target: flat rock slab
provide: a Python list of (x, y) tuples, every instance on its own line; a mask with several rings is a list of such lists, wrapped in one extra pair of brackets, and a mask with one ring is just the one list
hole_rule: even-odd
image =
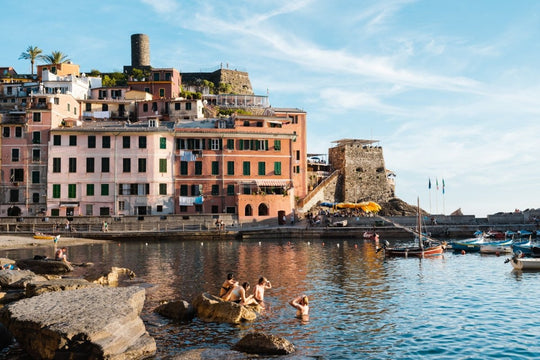
[(25, 288), (28, 282), (37, 281), (46, 281), (47, 279), (45, 276), (37, 275), (33, 272), (29, 270), (0, 270), (0, 286), (3, 288)]
[(233, 350), (240, 351), (252, 354), (269, 355), (286, 355), (294, 352), (295, 348), (293, 344), (284, 338), (261, 332), (253, 332), (244, 336), (238, 343), (234, 345)]
[(58, 291), (73, 290), (92, 287), (100, 287), (100, 285), (89, 282), (83, 279), (52, 279), (54, 280), (37, 281), (29, 282), (26, 286), (26, 296), (31, 297), (43, 294), (44, 293)]
[(21, 346), (32, 358), (49, 359), (108, 359), (112, 360), (141, 359), (151, 356), (156, 353), (156, 343), (147, 333), (144, 324), (139, 316), (145, 301), (145, 289), (138, 287), (114, 288), (95, 287), (73, 290), (46, 293), (35, 297), (24, 299), (0, 309), (0, 320), (13, 335)]
[(64, 261), (60, 261), (49, 259), (21, 259), (16, 261), (16, 265), (21, 269), (30, 270), (37, 274), (65, 274), (73, 271), (73, 267), (68, 263)]

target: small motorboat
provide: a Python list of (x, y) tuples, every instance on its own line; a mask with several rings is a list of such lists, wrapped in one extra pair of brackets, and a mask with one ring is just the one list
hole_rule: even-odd
[(491, 243), (480, 244), (480, 250), (479, 248), (480, 253), (485, 254), (491, 254), (512, 253), (513, 250), (512, 247), (513, 240), (505, 240), (507, 241), (497, 242), (489, 242)]
[(540, 259), (536, 258), (523, 258), (520, 253), (516, 253), (512, 258), (506, 259), (505, 263), (510, 262), (514, 269), (515, 270), (529, 270), (540, 271)]

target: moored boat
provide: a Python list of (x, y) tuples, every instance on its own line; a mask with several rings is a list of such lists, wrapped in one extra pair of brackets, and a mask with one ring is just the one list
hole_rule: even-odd
[(519, 255), (520, 254), (516, 254), (511, 258), (508, 259), (504, 262), (510, 262), (514, 269), (517, 270), (536, 270), (534, 271), (540, 270), (540, 259), (536, 258), (524, 258)]
[(514, 253), (516, 253), (520, 252), (523, 254), (527, 256), (531, 256), (532, 254), (532, 244), (531, 240), (524, 240), (526, 241), (521, 241), (512, 243), (512, 249)]
[(60, 237), (60, 235), (54, 235), (39, 233), (40, 232), (36, 233), (33, 236), (34, 239), (47, 240), (58, 240)]
[(495, 254), (508, 253), (512, 253), (512, 240), (501, 241), (503, 242), (494, 243), (490, 243), (480, 244), (480, 250), (479, 248), (480, 253), (487, 254)]
[(445, 249), (442, 243), (423, 234), (422, 230), (419, 201), (418, 199), (417, 227), (417, 231), (415, 232), (418, 245), (401, 247), (390, 247), (388, 241), (385, 241), (384, 245), (376, 251), (383, 249), (386, 257), (413, 257), (424, 258), (429, 257), (442, 256)]

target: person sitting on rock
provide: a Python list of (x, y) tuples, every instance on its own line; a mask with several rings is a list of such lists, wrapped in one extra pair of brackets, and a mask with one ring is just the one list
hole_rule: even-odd
[(63, 261), (68, 262), (67, 259), (67, 248), (63, 247), (59, 249), (58, 249), (55, 254), (55, 260), (59, 261)]
[(227, 276), (227, 280), (225, 280), (220, 289), (219, 296), (221, 298), (223, 298), (234, 288), (236, 281), (234, 278), (234, 274), (230, 272)]
[(250, 287), (249, 282), (245, 282), (240, 286), (238, 282), (236, 282), (234, 288), (227, 293), (223, 298), (223, 299), (227, 301), (231, 301), (237, 303), (241, 305), (248, 305), (257, 304), (257, 301), (253, 297), (253, 295), (246, 297), (246, 294)]

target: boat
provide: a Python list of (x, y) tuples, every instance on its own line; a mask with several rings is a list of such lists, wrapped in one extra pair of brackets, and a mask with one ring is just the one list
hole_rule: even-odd
[(519, 230), (518, 233), (518, 235), (522, 238), (530, 237), (532, 236), (532, 232), (531, 231), (523, 230)]
[(379, 240), (379, 236), (376, 232), (372, 231), (365, 231), (363, 234), (363, 239), (370, 240), (374, 240), (378, 241)]
[(466, 239), (452, 242), (451, 246), (454, 251), (459, 252), (463, 251), (468, 252), (476, 252), (480, 250), (480, 244), (485, 242), (485, 239), (482, 237), (476, 237), (472, 238)]
[(506, 235), (504, 232), (496, 230), (489, 230), (485, 235), (484, 237), (488, 238), (501, 239), (505, 239)]
[(536, 258), (525, 258), (521, 257), (519, 253), (516, 253), (512, 258), (506, 259), (505, 263), (510, 262), (514, 269), (515, 270), (540, 270), (540, 259)]
[(514, 253), (516, 253), (520, 252), (526, 256), (532, 256), (532, 248), (533, 244), (530, 239), (528, 240), (521, 241), (512, 243), (512, 249)]
[(495, 254), (508, 253), (512, 253), (513, 250), (512, 247), (513, 240), (509, 239), (510, 240), (507, 240), (495, 243), (488, 243), (480, 244), (480, 250), (479, 248), (480, 253), (485, 254)]
[(53, 235), (36, 232), (33, 236), (34, 239), (47, 240), (58, 240), (60, 237), (60, 235)]
[(443, 254), (444, 250), (443, 244), (436, 240), (422, 233), (421, 219), (419, 201), (418, 199), (417, 210), (418, 208), (417, 219), (417, 229), (415, 233), (418, 245), (401, 247), (390, 247), (388, 241), (385, 241), (384, 245), (376, 251), (383, 249), (386, 257), (415, 257), (422, 258), (440, 256)]

